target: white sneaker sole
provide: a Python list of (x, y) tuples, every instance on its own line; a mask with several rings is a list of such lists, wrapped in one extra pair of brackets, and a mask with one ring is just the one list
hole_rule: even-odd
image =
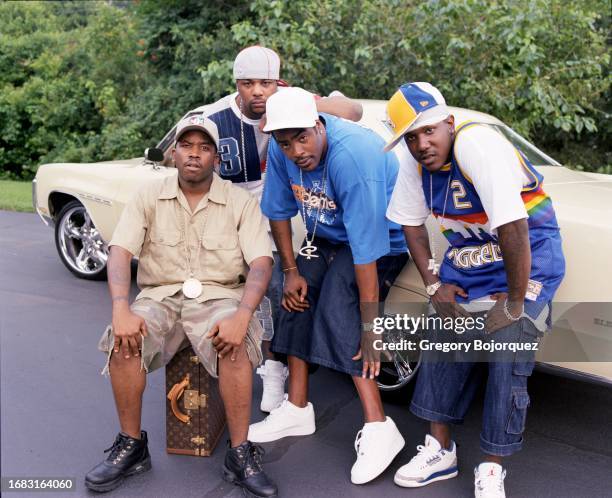
[(456, 465), (448, 469), (434, 473), (428, 478), (424, 480), (420, 481), (408, 480), (404, 480), (396, 474), (394, 477), (394, 483), (399, 486), (403, 487), (414, 488), (421, 487), (425, 486), (434, 482), (448, 479), (456, 477), (458, 474), (458, 470)]
[(296, 436), (302, 436), (311, 435), (315, 432), (316, 428), (313, 423), (312, 426), (302, 427), (296, 427), (288, 428), (266, 434), (262, 434), (258, 436), (254, 436), (250, 430), (248, 434), (248, 440), (255, 443), (263, 443), (275, 441), (285, 437)]
[(400, 438), (396, 440), (393, 446), (389, 448), (386, 459), (381, 461), (380, 467), (373, 473), (366, 477), (356, 478), (351, 474), (351, 482), (358, 485), (367, 483), (371, 481), (376, 478), (386, 470), (405, 445), (404, 439), (400, 435)]

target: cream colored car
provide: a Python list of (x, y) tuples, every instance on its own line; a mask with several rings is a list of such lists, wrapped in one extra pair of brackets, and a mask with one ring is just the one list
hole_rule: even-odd
[[(545, 190), (552, 198), (562, 232), (564, 252), (567, 262), (566, 276), (556, 296), (553, 312), (554, 330), (544, 338), (538, 357), (542, 366), (560, 373), (586, 376), (594, 380), (612, 384), (612, 358), (612, 266), (609, 261), (612, 246), (612, 176), (585, 173), (567, 169), (542, 152), (496, 118), (486, 114), (459, 108), (451, 108), (457, 122), (468, 120), (482, 123), (495, 129), (523, 151), (545, 178)], [(107, 244), (123, 208), (134, 192), (144, 184), (176, 173), (175, 168), (163, 166), (163, 159), (150, 157), (86, 164), (65, 163), (41, 165), (33, 182), (33, 200), (35, 209), (45, 223), (54, 228), (58, 253), (65, 266), (78, 277), (89, 279), (104, 279), (108, 254)], [(426, 296), (421, 280), (413, 265), (408, 264), (398, 278), (386, 302), (386, 314), (403, 313), (407, 303), (425, 303)], [(381, 379), (384, 388), (394, 389), (408, 383), (414, 374), (416, 365), (397, 352), (393, 364), (387, 364)], [(363, 123), (387, 139), (392, 135), (385, 123), (385, 102), (363, 100)], [(166, 153), (172, 144), (175, 132), (172, 128), (160, 142), (157, 147)], [(433, 231), (440, 237), (438, 248), (447, 244), (437, 229)], [(396, 155), (409, 154), (406, 148), (396, 147)], [(297, 230), (295, 244), (299, 244), (304, 231)]]

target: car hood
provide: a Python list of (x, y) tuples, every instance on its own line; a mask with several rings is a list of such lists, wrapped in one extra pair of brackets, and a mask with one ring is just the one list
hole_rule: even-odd
[(609, 226), (609, 221), (612, 214), (612, 205), (609, 201), (612, 191), (612, 175), (590, 174), (572, 170), (562, 167), (541, 167), (537, 170), (544, 175), (543, 187), (546, 193), (551, 196), (558, 215), (560, 215), (559, 210), (562, 206), (564, 218), (586, 218), (584, 222), (600, 222), (604, 225)]
[(110, 171), (115, 171), (123, 169), (130, 169), (142, 165), (144, 161), (144, 157), (138, 157), (129, 159), (97, 162), (89, 163), (49, 163), (41, 165), (38, 169), (37, 173), (53, 170), (51, 171), (57, 172), (58, 170), (67, 171), (74, 171), (81, 174), (86, 171), (88, 175), (97, 176), (105, 176)]

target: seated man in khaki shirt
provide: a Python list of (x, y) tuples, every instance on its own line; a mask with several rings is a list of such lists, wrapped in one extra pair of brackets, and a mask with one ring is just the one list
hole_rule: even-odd
[[(85, 478), (86, 487), (96, 491), (108, 491), (120, 485), (124, 478), (151, 469), (146, 432), (140, 429), (142, 400), (146, 373), (165, 365), (188, 339), (208, 372), (219, 379), (221, 395), (225, 406), (231, 442), (224, 461), (224, 477), (256, 496), (276, 496), (277, 489), (262, 470), (260, 460), (261, 448), (247, 441), (251, 405), (252, 369), (261, 362), (261, 325), (253, 315), (268, 286), (273, 261), (267, 229), (256, 198), (214, 174), (214, 168), (219, 162), (218, 150), (219, 138), (216, 124), (197, 114), (184, 120), (177, 126), (177, 138), (173, 154), (178, 174), (145, 186), (126, 207), (113, 235), (108, 264), (108, 280), (113, 305), (112, 322), (101, 338), (99, 348), (109, 356), (104, 371), (109, 371), (121, 428), (107, 458), (91, 470)], [(128, 300), (131, 279), (130, 262), (135, 255), (139, 257), (137, 281), (141, 291), (130, 308)]]

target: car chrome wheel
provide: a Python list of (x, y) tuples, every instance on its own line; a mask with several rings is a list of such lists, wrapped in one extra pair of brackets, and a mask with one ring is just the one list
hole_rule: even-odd
[(56, 226), (56, 243), (61, 259), (71, 272), (82, 278), (91, 279), (104, 278), (108, 257), (108, 249), (99, 232), (93, 223), (85, 207), (76, 201), (72, 201), (65, 206), (60, 213)]
[[(381, 357), (381, 370), (377, 381), (380, 391), (393, 391), (398, 390), (409, 384), (416, 376), (421, 360), (420, 354), (417, 352), (398, 350), (389, 350), (390, 358)], [(405, 337), (403, 333), (393, 330), (388, 330), (383, 333), (383, 340), (385, 344), (401, 344)], [(415, 336), (410, 336), (414, 340)]]

